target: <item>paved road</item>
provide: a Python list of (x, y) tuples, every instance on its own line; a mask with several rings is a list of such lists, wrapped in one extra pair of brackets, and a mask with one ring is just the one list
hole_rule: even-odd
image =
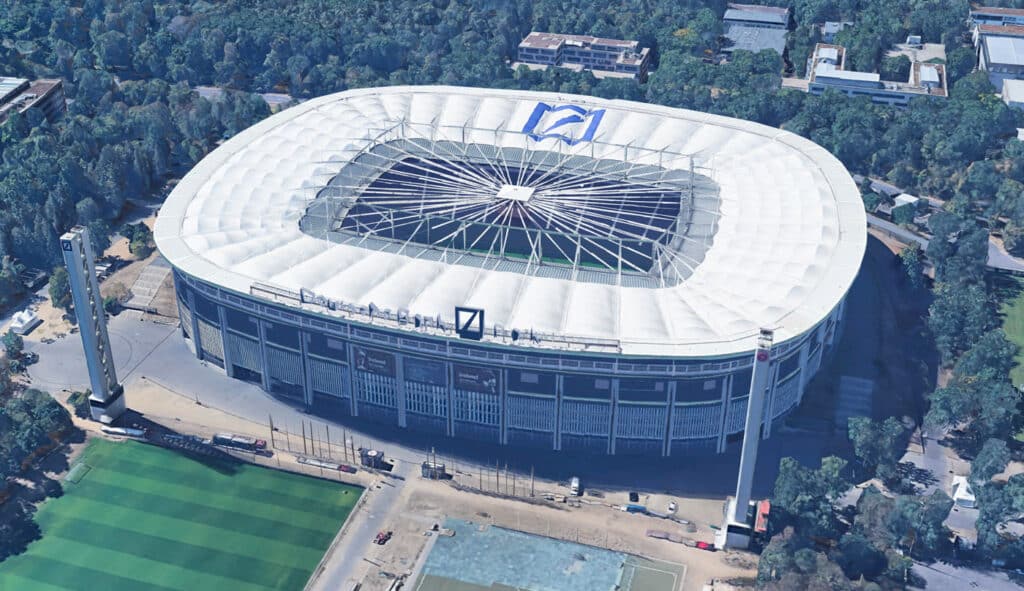
[[(329, 426), (333, 436), (345, 427), (356, 445), (384, 450), (386, 455), (418, 466), (433, 446), (442, 462), (456, 457), (458, 469), (474, 472), (480, 467), (493, 470), (497, 461), (525, 479), (534, 467), (538, 482), (565, 482), (575, 474), (596, 488), (610, 490), (671, 491), (675, 494), (720, 499), (733, 492), (739, 456), (738, 444), (732, 444), (725, 454), (697, 453), (665, 459), (660, 457), (601, 457), (597, 462), (593, 456), (507, 447), (420, 434), (346, 417), (311, 416), (302, 405), (273, 397), (255, 385), (228, 378), (221, 369), (201, 366), (175, 327), (139, 320), (139, 314), (129, 310), (110, 320), (109, 328), (117, 373), (126, 388), (127, 404), (132, 407), (133, 385), (143, 378), (200, 403), (265, 426), (271, 414), (276, 427), (294, 434), (300, 432), (302, 420)], [(86, 387), (88, 380), (78, 335), (72, 335), (49, 344), (26, 341), (26, 349), (39, 353), (41, 361), (28, 369), (35, 385), (52, 392)], [(778, 434), (761, 443), (754, 494), (768, 494), (777, 473), (780, 458), (794, 456), (809, 465), (815, 465), (822, 456), (835, 452), (837, 442), (814, 433)]]
[[(995, 239), (990, 236), (988, 248), (987, 266), (994, 269), (1016, 273), (1024, 273), (1024, 260), (1013, 256), (1004, 251)], [(917, 242), (923, 249), (927, 248), (929, 241), (928, 237), (918, 234), (870, 213), (867, 216), (869, 227), (877, 228), (905, 243)]]
[[(347, 531), (337, 546), (333, 548), (322, 572), (310, 589), (328, 591), (348, 589), (345, 585), (359, 581), (357, 574), (371, 544), (377, 533), (384, 528), (400, 496), (405, 481), (397, 478), (381, 477), (377, 484), (367, 489), (364, 503), (352, 517)], [(412, 477), (415, 471), (410, 463), (400, 463), (396, 468), (396, 473), (404, 478)]]
[(912, 570), (914, 574), (920, 576), (925, 582), (927, 591), (1020, 591), (1021, 586), (1011, 580), (1006, 572), (998, 571), (983, 571), (941, 563), (927, 565), (916, 563)]
[[(1013, 256), (1006, 252), (994, 238), (990, 236), (988, 248), (987, 266), (994, 269), (1016, 273), (1024, 273), (1024, 260)], [(920, 244), (923, 249), (927, 248), (929, 237), (917, 234), (877, 216), (867, 213), (869, 227), (879, 228), (892, 236), (905, 243), (916, 242)], [(872, 190), (892, 196), (902, 193), (903, 190), (891, 184), (877, 180), (871, 180)], [(932, 197), (925, 197), (933, 207), (940, 208), (944, 205), (942, 201)], [(863, 177), (859, 175), (853, 175), (856, 182), (861, 182)]]

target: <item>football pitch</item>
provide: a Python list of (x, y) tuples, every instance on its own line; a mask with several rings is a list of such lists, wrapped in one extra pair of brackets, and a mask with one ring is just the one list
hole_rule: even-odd
[(32, 543), (26, 552), (0, 563), (0, 591), (39, 591), (59, 589), (234, 590), (301, 589), (360, 496), (360, 488), (244, 464), (212, 463), (141, 443), (92, 440), (79, 461), (89, 469), (76, 468), (63, 483), (65, 494), (42, 504), (35, 517), (42, 531), (42, 538)]

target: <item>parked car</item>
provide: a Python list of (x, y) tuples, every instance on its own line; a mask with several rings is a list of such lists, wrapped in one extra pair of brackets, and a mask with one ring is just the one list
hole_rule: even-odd
[(696, 548), (702, 550), (713, 552), (717, 551), (713, 544), (707, 542), (701, 541), (697, 541), (695, 545)]

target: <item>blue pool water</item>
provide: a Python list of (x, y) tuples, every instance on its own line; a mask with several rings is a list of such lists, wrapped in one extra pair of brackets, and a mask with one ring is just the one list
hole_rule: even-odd
[(484, 526), (466, 521), (450, 519), (444, 525), (457, 533), (452, 537), (439, 537), (424, 566), (424, 573), (488, 587), (496, 583), (531, 591), (612, 591), (620, 581), (627, 555), (613, 551), (541, 537), (491, 526)]

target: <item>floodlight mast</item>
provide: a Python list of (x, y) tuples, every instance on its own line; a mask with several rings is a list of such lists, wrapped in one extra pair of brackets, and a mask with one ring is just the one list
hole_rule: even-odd
[(769, 329), (761, 329), (757, 341), (748, 402), (740, 463), (732, 519), (736, 523), (746, 523), (748, 508), (752, 490), (753, 478), (761, 433), (765, 395), (770, 383), (771, 366), (771, 351), (773, 339), (773, 331)]
[(103, 300), (98, 287), (93, 253), (88, 228), (76, 226), (62, 236), (60, 240), (63, 256), (68, 272), (71, 293), (79, 326), (92, 391), (89, 399), (91, 418), (105, 424), (113, 424), (125, 411), (125, 403), (122, 386), (118, 383), (108, 335)]
[(771, 352), (774, 334), (774, 330), (762, 328), (757, 339), (748, 400), (741, 455), (735, 495), (727, 502), (723, 526), (716, 535), (715, 544), (717, 548), (748, 548), (753, 532), (753, 525), (748, 519), (748, 514), (759, 443), (762, 436), (762, 425), (766, 395), (772, 382), (772, 361)]

